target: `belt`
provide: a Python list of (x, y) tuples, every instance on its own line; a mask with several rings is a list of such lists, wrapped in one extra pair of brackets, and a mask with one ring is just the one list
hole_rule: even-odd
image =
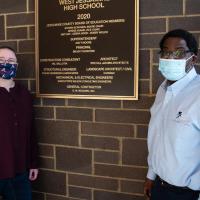
[(158, 176), (157, 175), (157, 179), (156, 177), (158, 183), (163, 187), (165, 187), (177, 189), (186, 190), (192, 190), (190, 188), (186, 187), (176, 186), (168, 183), (162, 179)]

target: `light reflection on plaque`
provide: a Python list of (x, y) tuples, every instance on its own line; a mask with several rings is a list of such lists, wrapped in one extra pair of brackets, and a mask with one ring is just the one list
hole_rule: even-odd
[(54, 0), (48, 1), (36, 0), (36, 75), (37, 95), (41, 97), (64, 98), (110, 99), (118, 99), (137, 100), (138, 96), (138, 36), (139, 0), (128, 0), (124, 1), (120, 0)]

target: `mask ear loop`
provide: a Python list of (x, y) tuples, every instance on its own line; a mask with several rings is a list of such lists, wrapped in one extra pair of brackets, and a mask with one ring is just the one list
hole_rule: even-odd
[[(186, 73), (188, 73), (193, 67), (193, 65), (189, 65), (191, 66), (187, 69), (186, 69)], [(186, 66), (187, 68), (187, 64), (188, 60), (191, 60), (189, 59), (193, 58), (194, 55), (191, 55), (190, 57), (186, 59)]]
[(14, 64), (16, 65), (16, 72), (18, 69), (19, 64), (18, 63)]

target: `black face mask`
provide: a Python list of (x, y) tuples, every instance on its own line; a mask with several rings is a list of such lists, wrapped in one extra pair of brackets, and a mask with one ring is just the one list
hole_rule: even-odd
[(0, 77), (4, 79), (10, 79), (16, 77), (17, 65), (18, 64), (14, 64), (6, 63), (4, 64), (0, 64)]

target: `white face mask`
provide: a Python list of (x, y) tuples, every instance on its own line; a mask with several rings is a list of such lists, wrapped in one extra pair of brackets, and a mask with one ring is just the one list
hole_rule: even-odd
[(194, 56), (192, 56), (187, 59), (166, 59), (160, 58), (159, 63), (159, 72), (160, 70), (162, 74), (167, 80), (174, 81), (180, 80), (182, 78), (187, 74), (185, 70), (186, 70), (186, 63), (189, 59)]

